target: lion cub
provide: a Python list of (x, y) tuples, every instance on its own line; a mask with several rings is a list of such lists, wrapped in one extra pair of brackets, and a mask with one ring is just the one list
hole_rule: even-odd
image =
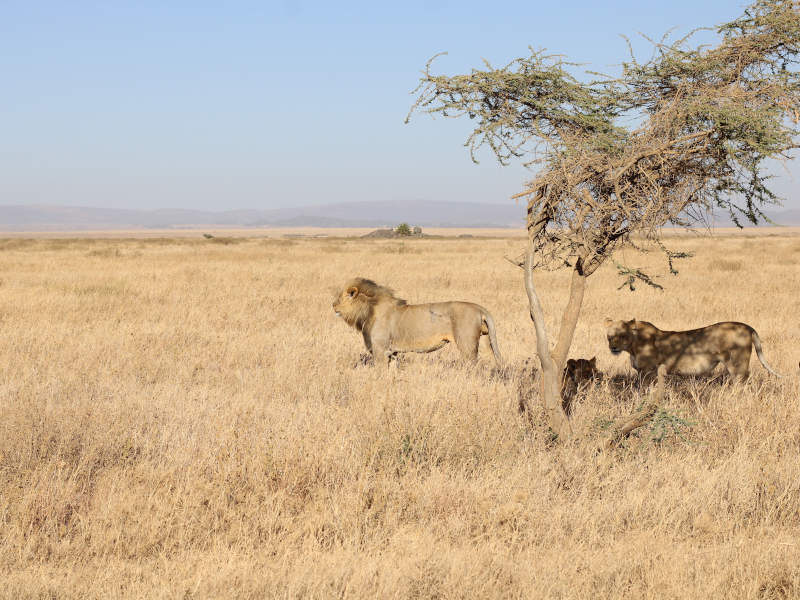
[[(562, 407), (567, 416), (571, 416), (574, 400), (579, 391), (584, 390), (590, 382), (595, 382), (603, 380), (603, 373), (596, 368), (596, 356), (591, 359), (568, 359), (564, 369), (561, 392), (562, 402)], [(518, 375), (517, 388), (519, 411), (523, 413), (527, 411), (534, 396), (534, 384), (539, 376), (538, 370), (534, 365), (534, 359), (526, 359)]]
[(573, 402), (575, 397), (579, 391), (585, 389), (590, 382), (602, 381), (603, 373), (596, 368), (596, 356), (590, 359), (568, 359), (564, 370), (562, 388), (562, 407), (567, 415), (571, 415)]

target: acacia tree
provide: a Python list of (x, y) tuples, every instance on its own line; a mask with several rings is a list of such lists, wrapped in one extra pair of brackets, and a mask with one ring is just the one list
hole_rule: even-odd
[[(452, 117), (467, 116), (477, 122), (466, 143), (474, 161), (479, 148), (486, 145), (503, 165), (518, 157), (539, 171), (517, 197), (526, 197), (529, 241), (522, 267), (542, 373), (542, 395), (552, 428), (562, 438), (572, 433), (560, 402), (561, 376), (580, 313), (587, 278), (623, 244), (641, 248), (641, 238), (660, 247), (673, 274), (673, 260), (687, 255), (667, 249), (661, 241), (662, 226), (706, 223), (710, 210), (726, 211), (737, 225), (764, 219), (763, 205), (777, 201), (763, 168), (765, 159), (786, 159), (796, 144), (800, 88), (797, 64), (800, 51), (800, 16), (797, 3), (790, 0), (757, 0), (738, 19), (717, 27), (718, 44), (691, 48), (691, 35), (673, 42), (655, 42), (652, 58), (640, 63), (632, 53), (616, 78), (590, 74), (595, 79), (581, 82), (569, 72), (576, 65), (537, 50), (498, 69), (489, 65), (461, 76), (434, 75), (428, 61), (412, 110)], [(570, 294), (552, 351), (543, 313), (533, 274), (535, 269), (571, 268)], [(637, 269), (618, 266), (631, 288), (637, 280), (654, 285), (651, 276)]]

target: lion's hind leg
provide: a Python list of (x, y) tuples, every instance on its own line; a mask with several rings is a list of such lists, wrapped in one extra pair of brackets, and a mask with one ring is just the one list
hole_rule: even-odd
[(457, 347), (465, 359), (473, 361), (477, 361), (479, 349), (479, 343), (481, 335), (481, 328), (476, 328), (456, 327), (454, 333), (454, 340)]
[(749, 365), (751, 353), (751, 348), (749, 346), (745, 348), (735, 348), (726, 353), (725, 357), (722, 361), (726, 368), (729, 375), (734, 382), (747, 380), (750, 372)]

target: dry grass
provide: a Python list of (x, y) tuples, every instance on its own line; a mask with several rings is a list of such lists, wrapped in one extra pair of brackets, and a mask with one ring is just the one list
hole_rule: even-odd
[[(465, 298), (484, 304), (495, 316), (502, 353), (517, 366), (535, 347), (520, 272), (501, 257), (521, 250), (520, 238), (410, 241), (244, 240), (229, 245), (198, 240), (0, 240), (0, 581), (0, 597), (241, 597), (444, 597), (696, 597), (787, 598), (800, 596), (800, 405), (796, 372), (800, 349), (800, 272), (785, 262), (800, 248), (800, 237), (741, 238), (685, 239), (697, 256), (685, 262), (680, 278), (665, 278), (666, 291), (619, 292), (611, 268), (592, 276), (572, 356), (598, 356), (598, 367), (613, 376), (631, 372), (625, 357), (611, 357), (604, 340), (602, 318), (643, 318), (665, 329), (695, 327), (730, 318), (750, 323), (760, 332), (768, 361), (791, 378), (773, 379), (754, 360), (752, 380), (742, 386), (673, 381), (666, 409), (694, 425), (645, 430), (611, 455), (594, 454), (610, 422), (626, 418), (642, 400), (636, 391), (616, 395), (606, 382), (591, 388), (574, 409), (575, 442), (553, 446), (536, 410), (530, 422), (518, 415), (515, 382), (492, 376), (488, 349), (477, 367), (462, 365), (452, 347), (430, 356), (408, 356), (388, 375), (356, 365), (363, 343), (330, 309), (333, 291), (351, 276), (364, 275), (390, 285), (411, 302)], [(565, 303), (568, 273), (555, 273), (537, 279), (551, 319)]]

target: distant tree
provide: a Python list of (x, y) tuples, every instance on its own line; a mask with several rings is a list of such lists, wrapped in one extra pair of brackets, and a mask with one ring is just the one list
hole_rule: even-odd
[[(642, 238), (661, 249), (673, 274), (673, 261), (687, 254), (666, 249), (660, 238), (665, 224), (686, 226), (707, 222), (709, 212), (716, 208), (728, 213), (737, 225), (763, 219), (762, 205), (778, 200), (768, 186), (763, 164), (769, 158), (789, 159), (788, 151), (797, 147), (800, 83), (797, 66), (800, 49), (800, 14), (792, 0), (757, 0), (739, 18), (716, 28), (720, 41), (714, 46), (689, 47), (690, 35), (675, 42), (655, 41), (653, 58), (641, 63), (632, 55), (617, 78), (591, 74), (595, 79), (584, 83), (569, 74), (573, 64), (537, 51), (497, 69), (486, 63), (485, 69), (451, 77), (431, 74), (431, 58), (417, 90), (419, 95), (412, 109), (448, 117), (467, 116), (477, 124), (466, 142), (475, 161), (475, 150), (487, 145), (502, 164), (519, 157), (540, 170), (519, 196), (527, 198), (528, 247), (521, 263), (542, 371), (542, 395), (552, 428), (561, 438), (571, 435), (570, 423), (560, 404), (561, 376), (580, 313), (587, 278), (624, 244), (643, 250)], [(552, 350), (533, 274), (536, 269), (571, 268), (570, 297)], [(656, 284), (648, 274), (621, 264), (617, 267), (632, 290), (635, 281)]]
[(408, 224), (404, 222), (398, 225), (395, 229), (395, 233), (402, 236), (409, 236), (412, 234), (412, 230)]

